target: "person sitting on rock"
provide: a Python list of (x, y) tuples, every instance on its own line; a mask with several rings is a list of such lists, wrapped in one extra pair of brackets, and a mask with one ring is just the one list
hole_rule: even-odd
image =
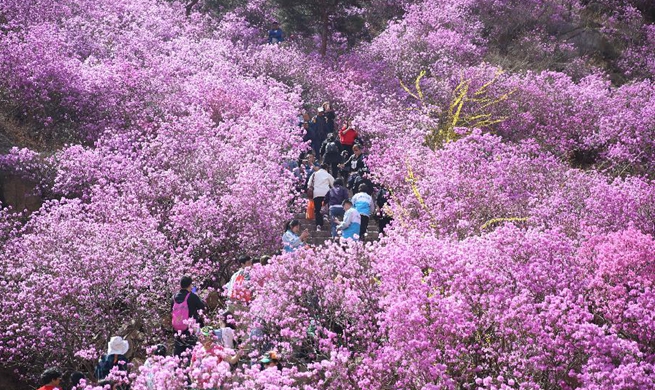
[(344, 211), (345, 209), (344, 219), (342, 223), (337, 227), (337, 230), (341, 231), (343, 239), (351, 239), (356, 241), (361, 239), (360, 234), (360, 224), (361, 218), (359, 213), (353, 206), (352, 202), (349, 200), (345, 200), (342, 204)]
[(301, 234), (300, 231), (300, 222), (294, 219), (289, 222), (285, 225), (285, 232), (283, 235), (282, 239), (284, 247), (284, 252), (293, 252), (302, 247), (304, 247), (309, 236), (309, 232), (306, 228)]

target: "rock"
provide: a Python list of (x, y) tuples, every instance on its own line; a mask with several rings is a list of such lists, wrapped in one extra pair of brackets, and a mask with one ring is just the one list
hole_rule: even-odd
[(19, 380), (14, 372), (9, 369), (5, 368), (0, 368), (0, 389), (5, 390), (24, 390), (33, 389), (34, 387), (27, 384)]
[(28, 210), (29, 212), (33, 212), (41, 208), (42, 200), (40, 196), (36, 194), (36, 184), (19, 176), (0, 172), (0, 201), (3, 206), (11, 206), (14, 210), (19, 211)]

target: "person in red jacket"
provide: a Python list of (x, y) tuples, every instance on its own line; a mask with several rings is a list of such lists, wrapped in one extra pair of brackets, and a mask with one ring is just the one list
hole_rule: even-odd
[(48, 368), (42, 373), (40, 378), (42, 386), (37, 390), (61, 390), (62, 388), (61, 386), (62, 372), (55, 368)]
[(357, 132), (352, 125), (352, 120), (348, 120), (342, 127), (339, 131), (339, 137), (342, 148), (348, 152), (348, 156), (352, 155), (353, 151), (352, 148), (355, 143), (355, 141), (358, 136)]

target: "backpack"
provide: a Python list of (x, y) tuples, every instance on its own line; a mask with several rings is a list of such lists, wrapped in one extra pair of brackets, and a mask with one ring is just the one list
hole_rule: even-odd
[(172, 315), (172, 326), (175, 331), (184, 331), (188, 329), (188, 325), (184, 322), (189, 319), (189, 312), (188, 299), (191, 294), (189, 292), (181, 303), (177, 303), (174, 298), (173, 302)]
[(339, 153), (339, 149), (336, 143), (334, 142), (329, 142), (326, 147), (326, 154), (334, 155)]

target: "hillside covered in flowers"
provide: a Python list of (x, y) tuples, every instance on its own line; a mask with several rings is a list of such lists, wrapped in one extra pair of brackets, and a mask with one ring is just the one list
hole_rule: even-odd
[[(434, 389), (653, 389), (655, 380), (655, 7), (649, 0), (248, 0), (1, 0), (0, 5), (0, 180), (12, 177), (31, 183), (40, 205), (32, 210), (17, 209), (5, 195), (0, 200), (0, 372), (35, 390), (42, 370), (57, 366), (67, 376), (77, 370), (87, 377), (85, 389), (100, 389), (93, 370), (113, 335), (130, 339), (129, 368), (112, 374), (116, 388), (177, 390), (190, 389)], [(329, 240), (291, 252), (281, 251), (285, 223), (306, 210), (307, 200), (292, 165), (311, 148), (301, 114), (313, 114), (326, 101), (334, 108), (336, 130), (351, 119), (366, 157), (366, 178), (376, 198), (387, 192), (389, 200), (379, 212), (392, 220), (377, 241)], [(203, 325), (218, 328), (227, 308), (237, 345), (220, 357), (204, 355), (198, 343), (193, 362), (172, 356), (171, 300), (184, 275), (190, 276), (204, 302)], [(234, 305), (224, 287), (238, 267), (238, 256), (269, 259), (249, 269), (248, 302)], [(269, 38), (272, 22), (277, 21), (285, 39)], [(156, 344), (170, 346), (166, 356), (153, 356)], [(260, 365), (274, 350), (277, 367)]]

